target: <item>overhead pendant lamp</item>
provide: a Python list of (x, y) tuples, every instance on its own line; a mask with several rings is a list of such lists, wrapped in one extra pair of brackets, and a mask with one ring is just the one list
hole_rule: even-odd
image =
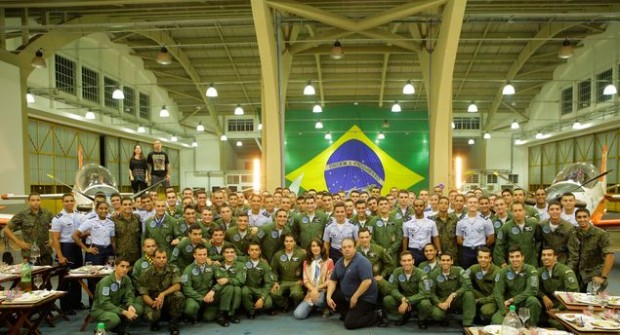
[(222, 134), (220, 137), (220, 140), (223, 141), (227, 141), (228, 139), (226, 134)]
[(243, 145), (242, 141), (237, 141), (236, 144), (237, 147), (242, 147)]
[(323, 125), (322, 122), (318, 121), (315, 124), (315, 129), (323, 129)]
[(28, 104), (35, 103), (35, 96), (30, 92), (32, 91), (28, 90), (26, 95), (26, 99)]
[(539, 130), (535, 136), (536, 139), (541, 139), (545, 138), (545, 135), (541, 132)]
[(139, 125), (137, 129), (137, 132), (140, 133), (145, 133), (146, 131), (145, 127), (141, 125)]
[(167, 118), (171, 115), (170, 114), (165, 105), (163, 105), (160, 111), (159, 116), (162, 118)]
[(168, 50), (165, 46), (162, 46), (159, 53), (157, 54), (156, 59), (157, 63), (161, 64), (162, 65), (168, 65), (172, 63), (172, 57)]
[(244, 115), (244, 111), (240, 104), (238, 104), (236, 108), (234, 110), (234, 115)]
[(303, 94), (306, 95), (315, 95), (316, 93), (315, 89), (312, 84), (311, 81), (308, 81), (307, 85), (304, 87)]
[(343, 48), (341, 44), (338, 40), (336, 40), (330, 52), (330, 58), (337, 60), (344, 58), (344, 53)]
[(411, 81), (412, 80), (408, 80), (406, 84), (403, 86), (403, 90), (402, 93), (406, 95), (411, 95), (415, 93), (415, 88)]
[(177, 142), (178, 140), (177, 136), (175, 135), (177, 134), (173, 134), (170, 139), (171, 142)]
[(467, 112), (471, 113), (475, 113), (478, 112), (478, 108), (476, 104), (473, 101), (468, 107)]
[(380, 140), (384, 140), (385, 138), (385, 134), (382, 132), (381, 131), (378, 135), (378, 139)]
[(116, 100), (121, 100), (125, 98), (124, 94), (121, 88), (120, 87), (116, 87), (112, 94), (112, 98)]
[(43, 49), (39, 48), (35, 53), (35, 55), (33, 58), (31, 62), (31, 65), (36, 68), (46, 68), (47, 66), (45, 59), (43, 57)]
[(611, 83), (607, 85), (606, 85), (603, 91), (603, 94), (606, 95), (612, 95), (617, 94), (617, 90), (616, 86)]
[(322, 113), (323, 111), (321, 106), (318, 103), (314, 105), (312, 111), (314, 113)]
[(327, 132), (324, 136), (325, 139), (327, 140), (331, 140), (332, 138), (332, 136), (330, 132)]
[(581, 129), (582, 127), (581, 123), (579, 121), (575, 121), (572, 125), (572, 129), (577, 130)]
[(520, 128), (520, 127), (519, 123), (515, 120), (511, 123), (511, 129), (515, 130)]
[(96, 117), (95, 113), (90, 110), (88, 110), (85, 115), (85, 118), (88, 120), (92, 120), (96, 119)]
[(563, 42), (561, 47), (559, 48), (558, 53), (558, 57), (562, 59), (567, 59), (573, 56), (574, 52), (574, 48), (571, 42), (570, 42), (567, 37)]
[(204, 132), (205, 130), (205, 128), (202, 123), (203, 122), (199, 122), (199, 123), (196, 128), (197, 131), (200, 132)]
[(392, 106), (391, 108), (391, 112), (401, 112), (402, 110), (400, 105), (397, 100)]
[(218, 97), (218, 93), (217, 89), (212, 85), (214, 84), (210, 84), (207, 90), (206, 91), (206, 96), (211, 98)]
[(196, 139), (195, 138), (192, 142), (191, 146), (194, 147), (198, 147), (198, 143)]
[(491, 134), (488, 132), (486, 132), (483, 136), (484, 139), (486, 140), (491, 139)]
[(508, 82), (504, 87), (502, 93), (504, 95), (514, 95), (515, 93), (515, 89), (513, 85)]
[(475, 140), (472, 138), (471, 137), (468, 141), (468, 144), (471, 145), (475, 144)]

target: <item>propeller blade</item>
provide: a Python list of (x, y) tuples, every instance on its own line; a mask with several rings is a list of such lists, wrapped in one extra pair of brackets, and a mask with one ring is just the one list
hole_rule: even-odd
[(149, 191), (155, 187), (158, 186), (166, 180), (164, 178), (156, 183), (133, 195), (132, 198), (132, 200), (134, 200), (139, 197), (143, 194)]
[(67, 184), (61, 181), (56, 178), (51, 174), (48, 173), (47, 176), (56, 182), (71, 189), (85, 197), (92, 201), (96, 200), (93, 198), (95, 197), (92, 197), (74, 188), (74, 187)]

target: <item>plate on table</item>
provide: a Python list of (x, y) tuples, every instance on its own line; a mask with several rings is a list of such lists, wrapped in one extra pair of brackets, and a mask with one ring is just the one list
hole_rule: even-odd
[(538, 334), (541, 335), (568, 335), (569, 333), (565, 331), (561, 330), (552, 330), (540, 328), (538, 328)]
[(589, 304), (600, 304), (600, 300), (599, 297), (592, 295), (575, 293), (574, 296), (575, 301), (582, 303)]
[(490, 325), (483, 327), (482, 331), (487, 334), (496, 335), (500, 335), (501, 333), (501, 325)]
[(620, 330), (620, 323), (617, 322), (612, 320), (595, 320), (590, 323), (594, 328), (609, 330)]
[(594, 318), (590, 316), (587, 316), (583, 314), (572, 314), (568, 313), (566, 314), (557, 314), (560, 318), (568, 322), (572, 323), (576, 323), (577, 320), (582, 319), (584, 323), (594, 321)]

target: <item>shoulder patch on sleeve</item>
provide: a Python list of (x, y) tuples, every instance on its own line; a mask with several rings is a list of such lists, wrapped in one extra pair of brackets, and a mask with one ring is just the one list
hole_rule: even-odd
[(500, 274), (498, 274), (500, 273), (496, 274), (495, 278), (495, 282), (499, 282), (500, 278)]
[(103, 287), (102, 290), (102, 295), (105, 296), (109, 296), (110, 292), (110, 288), (108, 287)]
[(185, 274), (184, 273), (181, 277), (181, 282), (183, 283), (187, 283), (188, 281), (188, 276)]
[(63, 216), (63, 215), (60, 211), (55, 217), (55, 218), (59, 218)]

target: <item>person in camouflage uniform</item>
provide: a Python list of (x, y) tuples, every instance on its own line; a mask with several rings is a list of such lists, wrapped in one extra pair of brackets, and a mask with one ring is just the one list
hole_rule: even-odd
[(417, 311), (419, 320), (418, 325), (420, 329), (426, 329), (432, 306), (430, 299), (430, 290), (432, 286), (432, 282), (428, 277), (426, 273), (414, 265), (414, 259), (411, 251), (403, 251), (400, 256), (400, 263), (401, 267), (395, 269), (389, 278), (390, 287), (391, 289), (390, 294), (383, 297), (383, 304), (387, 312), (394, 315), (399, 315), (399, 319), (395, 325), (404, 325), (410, 317), (413, 310)]
[(603, 291), (607, 286), (607, 277), (613, 268), (614, 262), (614, 252), (608, 232), (592, 225), (590, 221), (590, 214), (588, 210), (584, 208), (580, 208), (575, 211), (576, 219), (578, 223), (579, 227), (573, 230), (569, 242), (569, 259), (567, 265), (575, 271), (580, 284), (580, 291), (586, 292), (589, 284), (593, 282), (599, 285)]
[[(554, 309), (562, 310), (565, 309), (554, 293), (557, 291), (572, 292), (579, 292), (579, 285), (574, 271), (566, 265), (558, 262), (558, 256), (553, 248), (549, 247), (543, 247), (541, 251), (541, 258), (543, 266), (538, 269), (539, 283), (539, 289), (538, 296), (542, 304), (547, 311)], [(543, 312), (542, 321), (546, 321), (554, 328), (559, 329), (563, 329), (561, 323), (553, 319), (546, 317), (546, 313)], [(568, 223), (571, 227), (572, 225)]]
[(171, 243), (174, 238), (174, 233), (175, 219), (167, 214), (164, 200), (155, 200), (155, 214), (156, 215), (146, 220), (142, 240), (150, 237), (151, 238), (155, 239), (159, 248), (161, 248), (167, 252), (167, 255), (171, 255), (172, 247)]
[(272, 300), (269, 292), (275, 281), (275, 278), (269, 265), (264, 259), (261, 259), (261, 248), (259, 243), (251, 242), (248, 248), (248, 259), (245, 264), (246, 268), (246, 281), (241, 291), (242, 302), (243, 306), (247, 313), (249, 319), (254, 319), (257, 310), (269, 310), (272, 306)]
[(476, 311), (474, 295), (472, 291), (471, 282), (465, 270), (457, 266), (453, 266), (453, 260), (452, 255), (445, 253), (440, 256), (440, 266), (431, 272), (428, 276), (433, 282), (431, 290), (431, 301), (433, 304), (431, 315), (432, 319), (436, 321), (440, 321), (447, 326), (449, 320), (446, 320), (447, 312), (452, 309), (456, 309), (462, 312), (462, 323), (464, 327), (472, 326)]
[(568, 244), (571, 233), (575, 227), (569, 222), (562, 219), (561, 216), (562, 208), (560, 202), (551, 202), (548, 206), (549, 219), (540, 222), (540, 233), (542, 245), (543, 248), (551, 248), (557, 252), (557, 261), (565, 265), (568, 261)]
[[(51, 212), (41, 207), (41, 196), (37, 193), (32, 193), (28, 195), (28, 208), (20, 211), (13, 216), (3, 230), (4, 234), (20, 248), (22, 257), (30, 257), (30, 250), (32, 245), (36, 244), (40, 250), (40, 265), (52, 265), (52, 251), (49, 233), (50, 224), (54, 216)], [(22, 239), (17, 238), (14, 231), (22, 230)]]
[(130, 198), (126, 197), (121, 200), (121, 213), (112, 217), (115, 227), (116, 248), (115, 251), (116, 256), (124, 257), (133, 265), (137, 259), (139, 259), (141, 255), (140, 244), (142, 232), (142, 227), (139, 215), (133, 213), (133, 202)]
[(481, 320), (485, 322), (490, 322), (492, 317), (497, 310), (497, 306), (494, 295), (495, 278), (500, 268), (496, 265), (492, 263), (492, 251), (487, 247), (481, 247), (477, 253), (477, 257), (478, 263), (466, 270), (471, 282), (477, 309), (477, 315), (479, 315)]
[(179, 321), (183, 313), (185, 297), (181, 291), (181, 273), (177, 267), (168, 263), (166, 250), (159, 248), (155, 253), (154, 265), (145, 269), (138, 280), (139, 290), (138, 290), (144, 301), (144, 316), (147, 321), (151, 323), (151, 331), (159, 331), (159, 322), (163, 312), (167, 313), (169, 320), (169, 330), (172, 335), (179, 334)]
[(359, 230), (358, 235), (358, 242), (357, 251), (369, 260), (372, 265), (373, 274), (378, 286), (380, 294), (380, 298), (386, 296), (390, 293), (391, 287), (387, 280), (394, 269), (393, 262), (390, 253), (387, 252), (386, 249), (377, 244), (371, 243), (371, 234), (369, 229), (366, 227)]
[(120, 255), (115, 260), (115, 265), (114, 272), (105, 277), (96, 285), (95, 296), (91, 312), (91, 316), (98, 322), (105, 323), (105, 328), (122, 335), (126, 334), (126, 328), (128, 323), (136, 319), (143, 313), (143, 306), (136, 304), (136, 298), (134, 294), (134, 289), (130, 279), (127, 275), (130, 265), (129, 261)]
[[(173, 249), (171, 258), (170, 259), (170, 263), (175, 265), (181, 270), (186, 268), (190, 264), (194, 262), (195, 258), (194, 253), (194, 249), (197, 245), (202, 244), (208, 247), (209, 245), (207, 241), (202, 237), (202, 229), (196, 224), (194, 224), (189, 227), (188, 232), (188, 236), (182, 239), (178, 245)], [(212, 262), (211, 259), (206, 259), (209, 264)]]
[(510, 306), (523, 307), (529, 308), (530, 312), (530, 322), (537, 326), (541, 311), (541, 305), (537, 298), (539, 283), (537, 270), (531, 265), (524, 263), (525, 258), (519, 245), (511, 247), (508, 251), (510, 265), (503, 268), (496, 274), (494, 293), (498, 310), (492, 317), (491, 324), (501, 324)]
[(449, 253), (458, 259), (458, 247), (456, 239), (456, 231), (457, 217), (448, 213), (449, 205), (449, 199), (446, 197), (440, 197), (438, 204), (438, 213), (430, 218), (435, 221), (439, 235), (440, 243), (441, 241), (442, 252)]
[[(304, 296), (302, 285), (302, 267), (304, 255), (304, 251), (297, 247), (292, 234), (284, 234), (284, 248), (276, 253), (272, 259), (271, 266), (273, 272), (277, 279), (270, 292), (274, 303), (276, 306), (286, 311), (292, 306), (296, 306), (300, 303)], [(292, 305), (289, 301), (288, 297), (292, 298)]]

